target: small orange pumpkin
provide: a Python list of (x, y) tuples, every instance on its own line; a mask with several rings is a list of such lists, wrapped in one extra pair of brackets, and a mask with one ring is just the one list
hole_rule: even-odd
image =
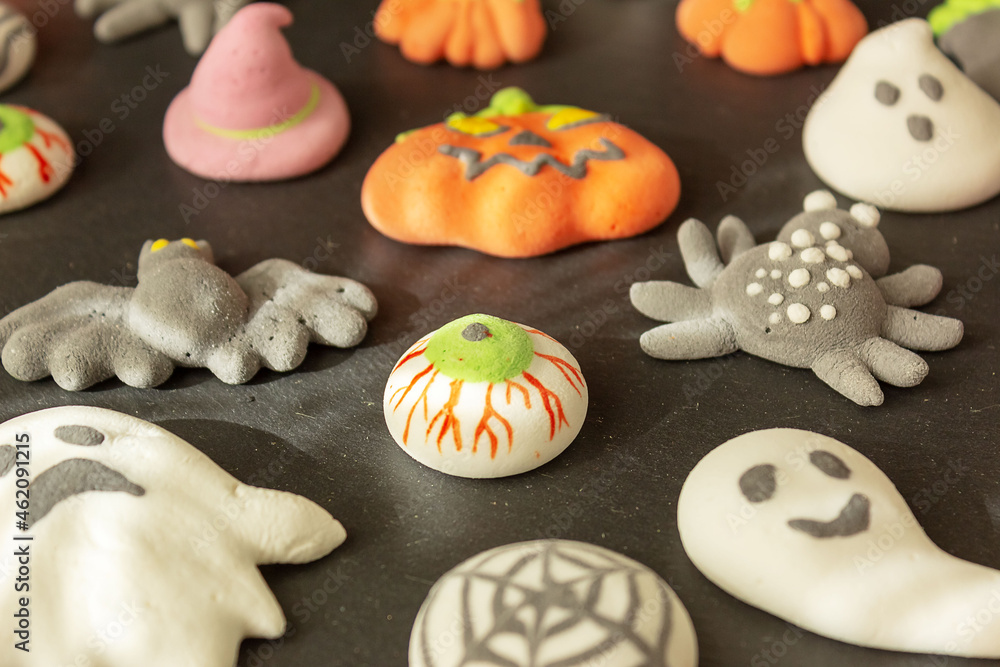
[(536, 106), (524, 91), (509, 87), (494, 94), (489, 107), (473, 116), (454, 114), (445, 122), (401, 135), (372, 165), (362, 185), (362, 207), (370, 223), (386, 236), (409, 244), (458, 245), (501, 257), (529, 257), (549, 253), (577, 243), (634, 236), (657, 226), (673, 211), (679, 199), (680, 181), (675, 165), (663, 151), (637, 133), (597, 113), (570, 106)]
[(720, 56), (733, 68), (753, 75), (774, 75), (789, 72), (804, 66), (844, 61), (868, 31), (867, 21), (859, 9), (849, 0), (681, 0), (676, 15), (678, 30), (685, 40), (697, 46), (702, 55), (713, 58)]
[(546, 35), (546, 26), (539, 0), (383, 0), (374, 18), (375, 32), (380, 39), (391, 44), (398, 44), (404, 57), (416, 63), (429, 64), (445, 57), (454, 66), (472, 65), (480, 69), (494, 69), (507, 61), (522, 62), (532, 59), (539, 53)]

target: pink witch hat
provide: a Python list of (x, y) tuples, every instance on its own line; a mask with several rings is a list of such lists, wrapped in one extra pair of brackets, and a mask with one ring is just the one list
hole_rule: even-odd
[(296, 177), (320, 168), (337, 154), (348, 136), (350, 122), (347, 107), (338, 90), (324, 77), (297, 64), (280, 29), (292, 23), (292, 13), (283, 5), (261, 2), (242, 8), (214, 38), (194, 71), (190, 85), (177, 95), (166, 112), (163, 133), (168, 155), (180, 166), (197, 175), (214, 180), (253, 181), (279, 180)]

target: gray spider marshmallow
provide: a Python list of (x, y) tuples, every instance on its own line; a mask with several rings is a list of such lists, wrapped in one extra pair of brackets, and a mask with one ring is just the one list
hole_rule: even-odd
[(729, 215), (718, 228), (718, 245), (705, 225), (691, 218), (679, 228), (678, 241), (687, 272), (699, 289), (667, 281), (636, 282), (631, 289), (632, 304), (645, 315), (670, 323), (643, 333), (640, 342), (644, 352), (661, 359), (697, 359), (720, 356), (740, 350), (788, 366), (812, 369), (819, 378), (859, 405), (880, 405), (884, 399), (878, 380), (902, 387), (916, 386), (928, 373), (926, 361), (910, 350), (946, 350), (960, 343), (964, 330), (960, 321), (908, 309), (933, 300), (942, 287), (941, 271), (926, 265), (913, 266), (901, 273), (883, 277), (889, 265), (889, 250), (877, 228), (879, 212), (871, 205), (856, 203), (849, 212), (837, 209), (835, 199), (828, 191), (816, 191), (805, 198), (804, 211), (788, 222), (773, 243), (758, 246), (743, 221)]
[(173, 18), (178, 20), (185, 48), (190, 55), (199, 55), (205, 50), (213, 35), (227, 23), (238, 10), (251, 0), (75, 0), (75, 10), (81, 16), (89, 18), (102, 13), (94, 25), (94, 34), (100, 42), (109, 43), (137, 34), (164, 23)]
[(80, 390), (115, 376), (133, 387), (152, 387), (167, 381), (176, 366), (209, 368), (220, 380), (239, 385), (251, 379), (261, 366), (278, 371), (289, 371), (303, 362), (310, 341), (338, 347), (352, 347), (362, 340), (378, 305), (366, 286), (348, 279), (312, 273), (287, 260), (267, 259), (234, 278), (215, 265), (210, 244), (189, 239), (173, 242), (163, 240), (145, 242), (139, 258), (137, 288), (117, 287), (82, 281), (64, 285), (43, 298), (10, 313), (0, 321), (0, 345), (3, 365), (14, 378), (30, 382), (50, 375), (66, 390)]

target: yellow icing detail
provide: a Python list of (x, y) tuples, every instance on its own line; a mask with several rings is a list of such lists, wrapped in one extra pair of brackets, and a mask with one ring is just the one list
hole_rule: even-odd
[(463, 133), (476, 136), (493, 133), (502, 129), (502, 126), (488, 119), (477, 117), (466, 117), (462, 118), (452, 118), (447, 121), (447, 127)]
[(169, 240), (161, 238), (153, 243), (151, 247), (151, 252), (156, 252), (164, 248), (169, 245)]
[(229, 139), (240, 140), (266, 139), (286, 131), (302, 123), (314, 112), (320, 102), (321, 90), (318, 84), (312, 83), (311, 95), (305, 106), (292, 117), (284, 121), (265, 127), (243, 130), (237, 130), (218, 127), (209, 124), (196, 117), (195, 124), (201, 129), (211, 134)]
[(197, 244), (193, 239), (187, 238), (182, 238), (181, 242), (190, 247), (195, 249), (199, 249), (198, 245)]
[(568, 125), (598, 118), (601, 115), (592, 111), (576, 108), (566, 108), (554, 114), (547, 122), (546, 127), (551, 130), (559, 130)]

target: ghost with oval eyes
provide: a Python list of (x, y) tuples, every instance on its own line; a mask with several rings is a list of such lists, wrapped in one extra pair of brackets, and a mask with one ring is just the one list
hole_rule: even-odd
[[(326, 555), (346, 539), (344, 528), (323, 508), (299, 495), (242, 484), (189, 444), (158, 426), (110, 410), (76, 406), (37, 411), (0, 424), (0, 508), (5, 520), (0, 526), (0, 616), (7, 620), (0, 657), (2, 667), (45, 667), (87, 665), (94, 667), (233, 667), (243, 637), (279, 638), (285, 632), (287, 619), (258, 569), (257, 564), (306, 563)], [(23, 608), (30, 620), (24, 635), (11, 635)], [(27, 581), (16, 582), (23, 560), (27, 558)], [(24, 641), (24, 652), (11, 647)]]
[(813, 632), (851, 644), (888, 650), (1000, 659), (1000, 572), (950, 556), (930, 541), (890, 479), (862, 454), (832, 438), (797, 429), (772, 429), (744, 434), (714, 449), (697, 464), (684, 483), (678, 503), (678, 525), (683, 547), (697, 568), (716, 585), (745, 602)]
[(955, 66), (935, 45), (931, 28), (925, 19), (911, 18), (888, 25), (861, 40), (840, 72), (812, 107), (803, 126), (803, 146), (808, 163), (822, 180), (845, 195), (888, 209), (913, 212), (956, 211), (989, 200), (1000, 191), (1000, 105)]

